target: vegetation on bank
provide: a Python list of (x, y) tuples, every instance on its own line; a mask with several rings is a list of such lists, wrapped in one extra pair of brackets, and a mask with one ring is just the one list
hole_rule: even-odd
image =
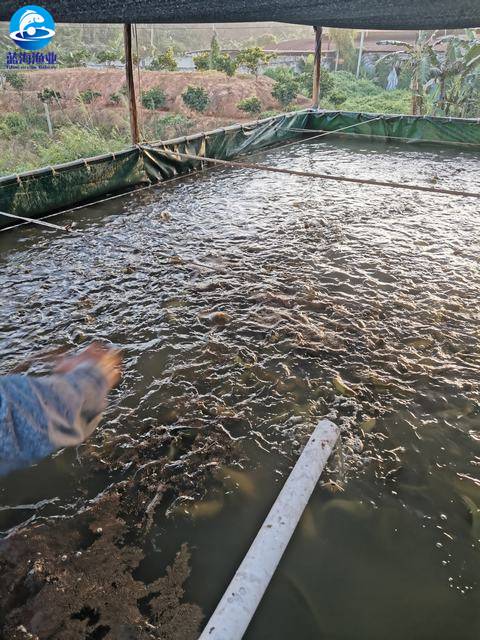
[[(472, 117), (478, 117), (480, 101), (480, 41), (475, 31), (466, 30), (464, 34), (439, 37), (421, 32), (415, 44), (394, 41), (401, 51), (386, 55), (371, 67), (361, 67), (360, 79), (355, 76), (356, 66), (352, 35), (341, 33), (336, 35), (339, 54), (335, 67), (344, 67), (334, 72), (321, 68), (321, 105), (324, 109), (394, 114), (412, 113)], [(5, 141), (0, 158), (0, 174), (12, 173), (118, 150), (129, 144), (129, 126), (125, 86), (102, 96), (102, 87), (82, 87), (75, 99), (67, 102), (60, 92), (46, 86), (35, 92), (27, 91), (27, 74), (7, 70), (3, 79), (3, 90), (14, 96), (15, 111), (0, 115), (0, 137)], [(271, 110), (272, 102), (266, 104), (265, 83), (262, 96), (256, 79), (252, 94), (234, 103), (240, 116), (256, 118), (274, 115), (282, 110), (292, 110), (306, 103), (298, 97), (312, 97), (313, 56), (305, 57), (296, 71), (283, 66), (267, 67), (273, 57), (257, 45), (246, 47), (235, 56), (222, 52), (216, 36), (211, 39), (211, 49), (194, 58), (197, 69), (205, 71), (219, 71), (230, 77), (247, 71), (256, 78), (262, 73), (272, 79), (271, 94), (278, 103), (278, 111)], [(202, 86), (202, 73), (196, 73), (194, 83), (179, 91), (183, 113), (171, 113), (172, 95), (167, 102), (166, 89), (156, 85), (140, 92), (142, 126), (146, 139), (156, 140), (185, 135), (203, 127), (203, 114), (208, 110), (210, 117), (218, 101), (211, 87)], [(155, 70), (176, 71), (175, 47), (170, 46), (152, 58), (149, 68)], [(385, 86), (393, 68), (397, 78), (397, 89), (386, 91)], [(99, 52), (107, 65), (116, 60), (114, 49)]]

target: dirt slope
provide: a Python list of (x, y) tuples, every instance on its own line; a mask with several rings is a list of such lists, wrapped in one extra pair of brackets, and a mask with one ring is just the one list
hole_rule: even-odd
[[(238, 118), (245, 117), (245, 113), (237, 109), (238, 102), (244, 98), (256, 95), (261, 101), (263, 110), (280, 109), (280, 105), (271, 95), (273, 80), (264, 76), (257, 78), (247, 75), (241, 75), (230, 78), (220, 72), (171, 72), (141, 71), (140, 78), (135, 74), (136, 85), (140, 87), (140, 92), (158, 85), (165, 91), (167, 98), (165, 110), (181, 113), (189, 113), (180, 96), (188, 85), (201, 86), (209, 92), (210, 104), (204, 115), (228, 118)], [(121, 90), (125, 82), (125, 73), (119, 69), (82, 69), (65, 69), (43, 70), (26, 72), (27, 84), (25, 92), (25, 100), (36, 98), (36, 94), (46, 87), (59, 91), (66, 102), (75, 101), (78, 94), (89, 89), (100, 92), (102, 96), (95, 101), (96, 108), (108, 107), (110, 95)], [(10, 89), (0, 96), (0, 104), (8, 110), (18, 109), (20, 102), (20, 96)], [(302, 97), (296, 103), (307, 106), (309, 101)]]

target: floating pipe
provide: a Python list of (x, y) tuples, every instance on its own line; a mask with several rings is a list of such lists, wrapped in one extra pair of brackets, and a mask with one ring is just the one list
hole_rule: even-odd
[(246, 555), (198, 640), (241, 640), (263, 596), (325, 466), (339, 435), (339, 428), (329, 420), (322, 420), (316, 427)]

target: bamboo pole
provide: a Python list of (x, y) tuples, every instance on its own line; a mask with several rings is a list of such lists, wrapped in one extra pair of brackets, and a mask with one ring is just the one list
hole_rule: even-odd
[(314, 70), (313, 71), (313, 108), (319, 109), (320, 97), (321, 63), (322, 45), (322, 34), (323, 30), (321, 26), (314, 26), (315, 38)]
[(134, 79), (132, 52), (132, 26), (129, 22), (124, 25), (124, 41), (125, 57), (126, 81), (128, 96), (130, 123), (132, 143), (136, 146), (140, 141), (140, 137), (138, 121), (137, 103)]

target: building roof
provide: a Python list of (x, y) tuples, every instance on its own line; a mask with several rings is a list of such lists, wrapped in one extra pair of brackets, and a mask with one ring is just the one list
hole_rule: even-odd
[[(393, 31), (372, 30), (365, 32), (363, 49), (365, 53), (374, 52), (380, 53), (401, 50), (400, 46), (388, 44), (380, 44), (380, 42), (387, 40), (399, 40), (414, 44), (418, 36), (418, 31)], [(269, 45), (266, 49), (269, 52), (289, 54), (304, 54), (314, 53), (315, 47), (315, 41), (313, 35), (311, 38), (293, 39), (279, 42), (273, 45)], [(322, 42), (322, 53), (336, 52), (335, 43), (331, 40), (326, 32), (323, 37)], [(356, 46), (359, 46), (360, 32), (356, 36)]]
[[(78, 23), (193, 23), (230, 22), (258, 22), (273, 21), (344, 28), (379, 29), (423, 29), (480, 27), (480, 0), (301, 0), (176, 0), (81, 0), (42, 0), (41, 6), (51, 12), (56, 22)], [(14, 12), (24, 5), (24, 0), (1, 0), (0, 5), (0, 21), (9, 21)]]

